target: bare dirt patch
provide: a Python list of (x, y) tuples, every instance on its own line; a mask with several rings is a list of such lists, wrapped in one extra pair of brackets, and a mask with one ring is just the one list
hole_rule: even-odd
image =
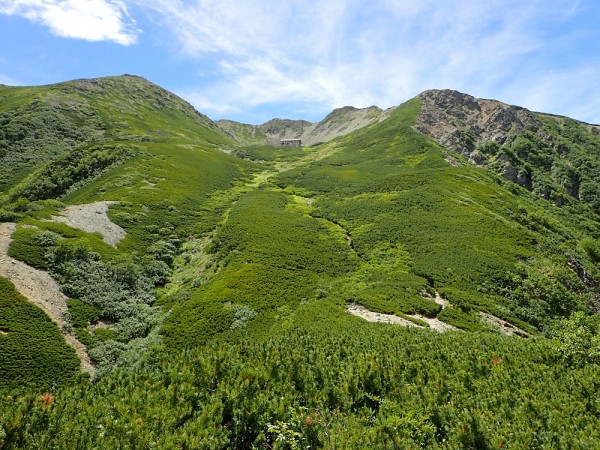
[(108, 218), (107, 213), (109, 206), (118, 202), (106, 201), (102, 201), (89, 204), (69, 206), (62, 211), (59, 216), (53, 216), (52, 221), (64, 223), (74, 228), (77, 228), (90, 233), (98, 232), (102, 235), (105, 242), (114, 247), (126, 236), (125, 230), (113, 222)]
[(442, 306), (442, 310), (443, 309), (448, 305), (447, 299), (446, 301), (436, 290), (435, 295), (435, 296), (433, 299), (434, 302)]
[[(350, 303), (347, 307), (347, 312), (370, 322), (385, 323), (421, 328), (426, 328), (411, 321), (392, 314), (387, 314), (377, 313), (369, 310), (363, 306), (355, 303)], [(421, 320), (429, 324), (429, 328), (436, 331), (441, 332), (458, 329), (451, 325), (445, 323), (436, 318), (429, 318), (418, 314), (408, 315), (412, 318)]]
[(96, 323), (92, 324), (87, 327), (92, 334), (95, 330), (100, 329), (110, 329), (114, 328), (116, 322), (99, 320)]
[(81, 370), (93, 375), (94, 368), (87, 354), (85, 346), (78, 341), (74, 336), (65, 331), (65, 321), (63, 316), (67, 309), (66, 298), (55, 280), (46, 272), (33, 268), (22, 262), (6, 255), (12, 239), (12, 234), (16, 229), (16, 225), (12, 223), (1, 223), (0, 228), (0, 276), (7, 278), (13, 283), (18, 291), (32, 303), (41, 308), (57, 325), (61, 331), (67, 343), (74, 348), (81, 362)]
[(385, 323), (422, 328), (425, 328), (410, 321), (392, 314), (387, 314), (377, 313), (369, 310), (363, 306), (355, 303), (350, 303), (347, 307), (347, 312), (370, 322)]
[(503, 334), (511, 336), (515, 335), (523, 337), (530, 337), (531, 334), (520, 328), (500, 318), (488, 313), (481, 311), (478, 312), (484, 321), (500, 331)]

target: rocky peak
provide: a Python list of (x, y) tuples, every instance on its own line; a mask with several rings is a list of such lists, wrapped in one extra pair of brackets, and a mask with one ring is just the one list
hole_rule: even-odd
[(367, 108), (362, 108), (362, 109), (351, 106), (343, 106), (345, 107), (336, 108), (323, 119), (322, 122), (325, 123), (338, 120), (344, 120), (349, 121), (353, 120), (357, 116), (376, 116), (380, 115), (383, 111), (379, 107), (375, 106), (371, 106)]
[(287, 137), (288, 138), (296, 138), (300, 137), (306, 128), (312, 123), (304, 120), (299, 120), (281, 119), (277, 118), (271, 120), (260, 126), (261, 129), (267, 136), (281, 138)]
[(452, 90), (428, 90), (419, 95), (422, 105), (420, 113), (417, 118), (414, 127), (418, 131), (430, 136), (444, 146), (465, 156), (476, 164), (481, 164), (475, 148), (478, 144), (491, 141), (501, 145), (509, 138), (527, 130), (538, 131), (541, 125), (533, 113), (523, 108), (506, 104), (493, 100), (478, 99), (472, 96)]

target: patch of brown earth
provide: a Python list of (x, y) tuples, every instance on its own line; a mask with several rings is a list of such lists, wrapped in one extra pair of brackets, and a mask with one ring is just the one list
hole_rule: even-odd
[[(355, 303), (350, 303), (347, 307), (347, 312), (370, 322), (385, 323), (421, 328), (426, 328), (424, 327), (404, 318), (391, 314), (377, 313), (369, 310), (363, 306)], [(407, 315), (412, 318), (421, 320), (429, 324), (429, 328), (439, 332), (443, 332), (452, 330), (454, 331), (459, 330), (455, 327), (445, 323), (436, 318), (430, 318), (417, 314)]]
[(440, 293), (436, 291), (435, 293), (435, 297), (433, 299), (434, 302), (442, 306), (442, 310), (443, 309), (447, 306), (448, 306), (448, 302), (442, 297), (441, 297)]
[(115, 324), (115, 322), (99, 320), (96, 323), (92, 324), (87, 327), (90, 332), (92, 333), (97, 329), (110, 329), (114, 328)]
[(453, 331), (462, 331), (455, 327), (440, 320), (436, 318), (431, 318), (418, 314), (411, 314), (410, 317), (421, 320), (429, 324), (429, 328), (439, 332), (443, 332), (452, 330)]
[(355, 303), (349, 303), (346, 311), (353, 315), (361, 318), (367, 321), (371, 322), (395, 324), (405, 326), (424, 328), (410, 321), (392, 314), (387, 314), (377, 313), (369, 310), (363, 306)]

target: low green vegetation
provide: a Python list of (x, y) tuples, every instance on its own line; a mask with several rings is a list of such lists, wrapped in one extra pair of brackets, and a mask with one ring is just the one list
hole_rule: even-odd
[(440, 320), (454, 326), (459, 329), (467, 331), (480, 331), (484, 329), (484, 327), (476, 313), (473, 311), (466, 312), (459, 308), (451, 307), (447, 307), (436, 317)]
[(141, 148), (134, 146), (107, 145), (87, 147), (80, 147), (42, 166), (27, 177), (7, 194), (10, 202), (20, 198), (24, 198), (30, 201), (61, 197), (71, 190), (97, 176), (115, 165), (120, 164), (135, 155), (136, 151), (141, 153)]
[[(133, 256), (117, 252), (101, 240), (97, 235), (75, 230), (65, 225), (51, 222), (33, 221), (42, 227), (47, 227), (54, 230), (26, 227), (19, 228), (14, 234), (8, 254), (34, 267), (48, 270), (59, 283), (63, 292), (70, 297), (67, 319), (77, 338), (88, 347), (92, 360), (97, 367), (98, 376), (119, 366), (131, 368), (147, 349), (161, 342), (155, 330), (161, 321), (160, 311), (152, 306), (155, 300), (155, 287), (165, 283), (170, 269), (166, 262), (150, 254)], [(99, 327), (91, 332), (89, 326), (110, 323), (108, 328)], [(93, 245), (104, 251), (100, 253), (94, 251)], [(162, 257), (166, 254), (163, 248)]]
[[(162, 354), (134, 373), (112, 373), (93, 385), (81, 384), (58, 392), (50, 408), (34, 398), (5, 399), (0, 404), (5, 447), (53, 448), (141, 448), (145, 447), (228, 448), (423, 448), (594, 448), (599, 440), (597, 406), (599, 366), (571, 367), (562, 364), (547, 341), (513, 339), (492, 334), (453, 332), (441, 335), (424, 330), (405, 329), (366, 323), (351, 317), (332, 319), (331, 306), (308, 304), (268, 339), (233, 343), (215, 342), (177, 356)], [(67, 423), (69, 432), (57, 433), (49, 430), (64, 429)]]
[(263, 162), (288, 161), (295, 160), (305, 155), (306, 153), (304, 149), (300, 147), (287, 147), (264, 145), (254, 145), (250, 146), (240, 147), (234, 150), (233, 154), (238, 157), (258, 162)]
[[(43, 134), (28, 136), (21, 146), (11, 144), (9, 150), (36, 155), (29, 167), (30, 173), (14, 184), (0, 200), (2, 220), (22, 220), (15, 234), (8, 254), (39, 269), (49, 270), (69, 297), (69, 316), (74, 333), (86, 345), (99, 376), (119, 366), (133, 368), (150, 349), (162, 345), (158, 330), (163, 319), (159, 308), (154, 307), (156, 287), (166, 282), (174, 258), (182, 242), (214, 228), (228, 204), (230, 188), (248, 179), (253, 171), (251, 164), (217, 151), (216, 146), (230, 143), (227, 139), (214, 130), (210, 121), (181, 100), (140, 78), (101, 79), (98, 83), (84, 81), (48, 87), (35, 91), (9, 90), (7, 102), (15, 98), (28, 102), (32, 94), (40, 104), (67, 102), (77, 118), (82, 113), (88, 122), (96, 120), (103, 132), (89, 139), (74, 140), (45, 159), (35, 152), (35, 146), (42, 145)], [(110, 217), (127, 231), (127, 236), (116, 249), (103, 242), (99, 234), (86, 233), (63, 224), (47, 221), (66, 203), (87, 203), (103, 199), (121, 201), (110, 209)], [(62, 106), (47, 112), (59, 121)], [(17, 164), (8, 151), (4, 156), (8, 163)], [(220, 195), (224, 197), (223, 206), (218, 207)], [(65, 119), (64, 127), (76, 126)], [(29, 114), (21, 118), (27, 123)]]
[(252, 329), (264, 332), (280, 308), (294, 308), (301, 302), (315, 296), (319, 287), (353, 269), (358, 261), (345, 241), (345, 236), (325, 221), (295, 212), (287, 208), (290, 201), (283, 193), (272, 187), (265, 186), (246, 194), (237, 201), (228, 215), (227, 220), (219, 229), (214, 238), (210, 251), (214, 253), (219, 265), (217, 273), (208, 280), (199, 278), (198, 287), (189, 300), (178, 305), (167, 319), (163, 329), (167, 342), (176, 347), (196, 346), (204, 343), (216, 334), (230, 330), (236, 321), (233, 306), (238, 305), (246, 307), (258, 314)]
[[(79, 361), (73, 349), (68, 346), (57, 327), (44, 312), (17, 292), (13, 284), (0, 276), (0, 392), (5, 393), (31, 391), (43, 392), (50, 389), (54, 390), (66, 384), (72, 383), (77, 379), (79, 372)], [(0, 445), (3, 437), (0, 432)]]
[(538, 195), (562, 205), (578, 200), (600, 214), (600, 186), (597, 181), (600, 177), (600, 161), (597, 150), (600, 140), (598, 133), (569, 118), (543, 115), (536, 115), (541, 123), (541, 131), (537, 132), (528, 131), (511, 139), (503, 145), (488, 141), (476, 148), (489, 169), (502, 173), (508, 162), (521, 176), (523, 185)]
[(600, 365), (600, 323), (598, 315), (590, 316), (580, 311), (563, 320), (555, 329), (556, 343), (556, 349), (565, 363), (575, 367), (584, 367), (590, 364)]
[[(0, 448), (456, 448), (598, 448), (598, 312), (600, 308), (600, 225), (593, 200), (594, 160), (587, 157), (597, 143), (578, 123), (548, 118), (544, 128), (572, 156), (561, 156), (558, 145), (547, 151), (528, 133), (509, 143), (518, 163), (545, 170), (552, 190), (576, 188), (567, 180), (578, 179), (581, 202), (540, 195), (481, 168), (451, 165), (443, 157), (448, 151), (411, 128), (420, 107), (418, 98), (398, 107), (388, 118), (325, 144), (291, 150), (254, 144), (250, 127), (237, 128), (237, 145), (184, 102), (143, 80), (125, 77), (73, 82), (41, 89), (0, 90), (5, 151), (0, 160), (14, 165), (14, 173), (1, 172), (0, 220), (19, 222), (8, 255), (51, 273), (69, 298), (66, 320), (98, 368), (94, 382), (77, 378), (74, 352), (52, 343), (61, 334), (49, 320), (38, 326), (43, 317), (2, 278), (1, 293), (28, 310), (0, 315), (0, 343), (14, 338), (18, 323), (31, 334), (50, 333), (45, 358), (62, 348), (68, 357), (44, 359), (26, 380), (22, 366), (0, 373)], [(113, 200), (108, 216), (128, 233), (115, 248), (102, 241), (101, 236), (47, 220), (65, 205)], [(395, 314), (426, 326), (418, 317), (436, 318), (461, 330), (443, 333), (368, 322), (346, 313), (353, 302), (378, 313)], [(527, 339), (505, 336), (481, 319), (480, 311), (499, 317), (524, 330)], [(65, 121), (55, 134), (14, 134), (35, 122), (34, 102), (43, 112), (40, 126)], [(22, 340), (1, 349), (39, 353), (39, 342), (24, 349)], [(82, 125), (81, 135), (70, 135), (73, 122)], [(17, 153), (31, 156), (28, 167)], [(65, 146), (51, 147), (64, 135)]]
[(54, 245), (61, 236), (55, 233), (48, 231), (44, 232), (34, 228), (29, 228), (21, 227), (12, 234), (13, 242), (9, 248), (8, 255), (24, 262), (33, 267), (41, 269), (48, 269), (48, 263), (46, 255), (48, 247)]

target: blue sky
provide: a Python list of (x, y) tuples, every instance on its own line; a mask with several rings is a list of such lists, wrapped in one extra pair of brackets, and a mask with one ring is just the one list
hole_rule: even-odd
[(600, 1), (589, 0), (313, 0), (0, 0), (0, 83), (11, 85), (38, 85), (83, 78), (129, 73), (140, 75), (180, 95), (212, 119), (227, 118), (258, 125), (274, 117), (320, 120), (335, 107), (376, 105), (385, 108), (401, 103), (429, 88), (451, 88), (483, 98), (493, 98), (534, 110), (565, 115), (588, 122), (600, 123)]

